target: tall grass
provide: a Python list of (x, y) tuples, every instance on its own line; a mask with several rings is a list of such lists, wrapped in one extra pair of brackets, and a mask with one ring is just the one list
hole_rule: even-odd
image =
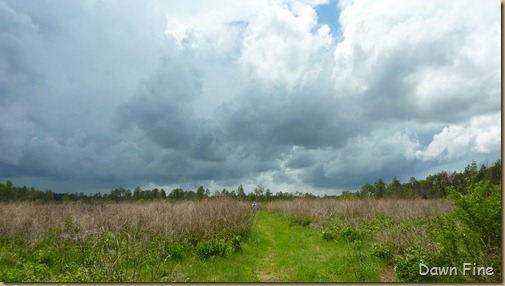
[(164, 201), (144, 203), (74, 203), (52, 204), (14, 203), (0, 205), (0, 281), (21, 282), (50, 281), (67, 282), (127, 281), (134, 282), (171, 281), (178, 280), (174, 272), (182, 259), (203, 253), (207, 256), (232, 254), (240, 250), (240, 238), (252, 228), (253, 215), (248, 204), (227, 198), (219, 198), (197, 202), (190, 201), (171, 203)]
[(252, 223), (253, 216), (249, 208), (249, 204), (226, 198), (204, 200), (199, 202), (189, 201), (170, 203), (163, 201), (144, 203), (76, 203), (54, 204), (14, 203), (0, 205), (0, 237), (7, 237), (30, 241), (37, 241), (48, 237), (53, 229), (68, 230), (72, 225), (72, 231), (61, 232), (61, 236), (76, 238), (103, 232), (111, 232), (115, 235), (126, 228), (141, 230), (140, 235), (146, 237), (162, 236), (168, 239), (179, 240), (184, 239), (194, 242), (205, 239), (218, 234), (242, 234), (248, 231)]
[[(440, 245), (429, 239), (439, 227), (437, 223), (442, 218), (446, 217), (454, 207), (454, 202), (450, 200), (405, 200), (395, 199), (373, 200), (350, 200), (338, 201), (330, 199), (311, 199), (303, 198), (298, 200), (276, 202), (266, 205), (267, 209), (284, 215), (291, 223), (304, 225), (321, 230), (321, 235), (324, 240), (335, 240), (341, 243), (348, 243), (353, 246), (357, 245), (360, 250), (366, 255), (382, 259), (387, 266), (385, 272), (394, 265), (397, 277), (404, 277), (404, 272), (413, 273), (414, 279), (418, 279), (416, 269), (410, 269), (404, 270), (405, 259), (439, 255), (440, 251)], [(396, 266), (402, 266), (401, 271)], [(408, 262), (409, 267), (414, 264)]]
[(295, 216), (308, 218), (318, 220), (331, 220), (339, 217), (348, 219), (359, 218), (367, 218), (388, 217), (398, 219), (411, 219), (418, 218), (422, 216), (430, 216), (439, 213), (447, 213), (452, 207), (453, 203), (449, 200), (403, 200), (395, 199), (373, 200), (352, 200), (338, 201), (331, 199), (319, 199), (301, 198), (293, 201), (280, 201), (271, 203), (265, 206), (267, 209), (275, 212), (283, 212)]

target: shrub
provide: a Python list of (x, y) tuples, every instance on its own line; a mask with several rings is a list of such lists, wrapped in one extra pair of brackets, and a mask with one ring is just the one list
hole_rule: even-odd
[(340, 232), (340, 235), (341, 237), (346, 239), (351, 242), (362, 238), (361, 232), (356, 227), (352, 226), (346, 226), (348, 227), (344, 227)]
[(198, 258), (207, 259), (214, 256), (224, 257), (228, 255), (232, 255), (234, 253), (241, 251), (241, 236), (236, 236), (228, 240), (223, 238), (217, 239), (219, 238), (212, 238), (208, 240), (202, 241), (198, 243), (195, 250)]
[(394, 255), (394, 246), (390, 243), (373, 243), (372, 246), (372, 255), (378, 258), (388, 261), (392, 259)]
[(330, 229), (327, 228), (322, 231), (322, 235), (321, 235), (323, 239), (327, 241), (334, 240), (336, 236), (334, 232)]
[(233, 254), (234, 253), (242, 251), (241, 245), (242, 237), (239, 235), (235, 236), (229, 241), (229, 246), (228, 248), (232, 250)]
[(305, 227), (309, 225), (310, 225), (311, 221), (310, 218), (303, 216), (292, 216), (289, 218), (290, 222), (290, 226), (297, 225), (299, 225)]
[(211, 239), (203, 241), (202, 241), (197, 244), (196, 249), (196, 255), (200, 258), (206, 259), (211, 257), (214, 256), (224, 256), (225, 254), (226, 248), (226, 244), (223, 239)]
[(164, 247), (163, 255), (165, 261), (172, 260), (181, 260), (184, 256), (187, 250), (187, 246), (180, 243), (173, 242), (171, 243), (166, 243)]
[(398, 256), (396, 260), (395, 271), (396, 276), (399, 282), (418, 282), (425, 281), (429, 276), (421, 276), (418, 271), (419, 267), (419, 263), (426, 263), (421, 257), (413, 253), (409, 253), (404, 256)]

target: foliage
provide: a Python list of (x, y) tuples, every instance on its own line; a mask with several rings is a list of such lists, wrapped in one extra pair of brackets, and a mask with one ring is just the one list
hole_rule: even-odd
[[(474, 162), (464, 173), (464, 192), (451, 186), (445, 186), (449, 199), (440, 200), (415, 200), (393, 199), (372, 200), (368, 199), (339, 201), (315, 199), (271, 203), (266, 208), (272, 211), (284, 214), (292, 222), (306, 217), (311, 221), (310, 228), (319, 228), (321, 240), (352, 245), (361, 256), (356, 261), (369, 256), (379, 259), (388, 265), (393, 265), (397, 282), (496, 282), (502, 280), (502, 251), (501, 184), (494, 184), (491, 176), (477, 169)], [(419, 275), (419, 263), (437, 267), (456, 267), (460, 275)], [(494, 274), (489, 276), (483, 275), (462, 275), (462, 263), (474, 263), (479, 266), (492, 267)], [(388, 192), (395, 193), (393, 187)]]
[(290, 226), (297, 225), (306, 226), (310, 225), (311, 221), (312, 220), (308, 217), (302, 216), (291, 216), (290, 218), (289, 216)]
[(216, 200), (204, 200), (197, 202), (162, 203), (158, 202), (141, 204), (127, 203), (103, 204), (73, 203), (45, 205), (31, 204), (14, 204), (0, 205), (0, 281), (21, 282), (51, 281), (68, 282), (91, 282), (166, 281), (171, 275), (167, 269), (172, 269), (185, 260), (195, 257), (228, 256), (241, 251), (242, 236), (250, 231), (253, 217), (246, 202), (237, 203), (226, 198)]
[(220, 239), (216, 238), (211, 238), (211, 239), (199, 242), (196, 247), (196, 255), (200, 258), (207, 259), (213, 256), (219, 256), (223, 257), (240, 251), (241, 249), (240, 243), (241, 243), (241, 236), (235, 236), (231, 239), (227, 240), (223, 238)]
[(407, 182), (402, 184), (395, 176), (388, 185), (380, 178), (373, 184), (367, 183), (354, 193), (350, 192), (343, 193), (342, 196), (348, 198), (354, 197), (361, 198), (411, 198), (432, 199), (447, 198), (452, 190), (464, 195), (468, 192), (472, 185), (478, 182), (487, 182), (492, 185), (501, 187), (502, 169), (501, 159), (497, 159), (493, 165), (487, 166), (483, 164), (478, 168), (475, 161), (468, 165), (463, 172), (453, 172), (451, 173), (444, 171), (426, 177), (425, 179), (419, 180), (413, 177)]

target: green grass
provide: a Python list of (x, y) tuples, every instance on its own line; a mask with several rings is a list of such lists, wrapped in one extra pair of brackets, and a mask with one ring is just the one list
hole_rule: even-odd
[(378, 259), (373, 257), (358, 243), (349, 243), (345, 241), (324, 241), (319, 232), (299, 225), (290, 225), (289, 221), (276, 214), (265, 211), (258, 211), (253, 229), (242, 245), (242, 251), (227, 257), (214, 257), (204, 260), (193, 257), (180, 262), (172, 272), (173, 281), (203, 282), (325, 282), (380, 281), (380, 274), (384, 271), (385, 263)]
[[(125, 246), (125, 241), (106, 236), (99, 241), (87, 242), (76, 245), (47, 241), (34, 245), (4, 240), (0, 247), (0, 276), (0, 280), (23, 282), (48, 281), (82, 282), (86, 281), (191, 282), (327, 282), (380, 281), (380, 275), (385, 267), (385, 263), (369, 254), (361, 242), (333, 241), (324, 240), (319, 231), (291, 223), (281, 215), (262, 210), (258, 211), (251, 232), (242, 240), (241, 250), (222, 256), (212, 256), (206, 259), (199, 257), (190, 246), (181, 249), (176, 257), (168, 255), (166, 244), (163, 240), (130, 241), (130, 253), (121, 252), (120, 248)], [(89, 246), (94, 242), (94, 247)]]

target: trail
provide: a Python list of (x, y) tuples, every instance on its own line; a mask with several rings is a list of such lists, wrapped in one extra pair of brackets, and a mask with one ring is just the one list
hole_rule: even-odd
[(338, 280), (338, 270), (340, 266), (336, 264), (341, 257), (338, 252), (343, 250), (339, 245), (334, 242), (329, 242), (322, 240), (318, 233), (312, 230), (296, 225), (290, 226), (288, 221), (281, 219), (278, 215), (265, 211), (259, 211), (256, 216), (255, 226), (252, 236), (258, 238), (256, 248), (257, 260), (254, 272), (258, 280), (262, 282), (277, 282), (281, 281), (285, 282), (316, 281), (333, 281)]
[(252, 230), (242, 243), (242, 251), (231, 257), (217, 258), (217, 257), (206, 260), (193, 258), (182, 261), (174, 272), (172, 281), (205, 282), (379, 282), (386, 265), (372, 258), (365, 250), (343, 241), (326, 241), (322, 239), (320, 231), (297, 225), (290, 225), (289, 221), (280, 215), (264, 210), (259, 210), (256, 214), (255, 220)]

